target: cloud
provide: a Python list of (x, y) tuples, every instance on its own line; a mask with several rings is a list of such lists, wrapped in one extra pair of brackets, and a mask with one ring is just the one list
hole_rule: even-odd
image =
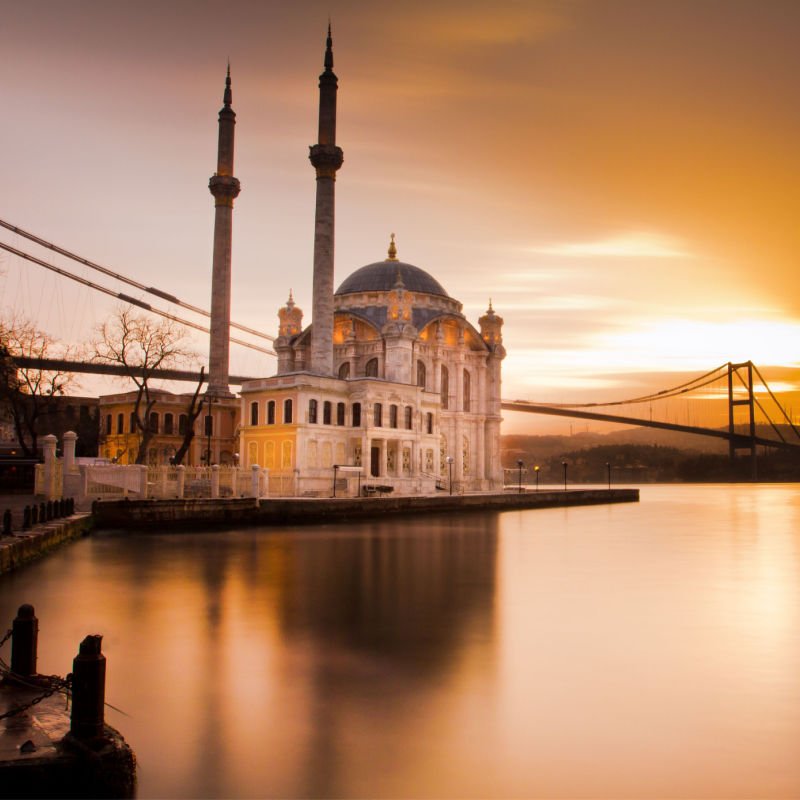
[(681, 241), (677, 238), (658, 234), (642, 232), (632, 232), (599, 240), (587, 242), (559, 243), (546, 246), (529, 248), (533, 252), (556, 256), (577, 257), (610, 257), (669, 258), (690, 258), (694, 255), (684, 248)]

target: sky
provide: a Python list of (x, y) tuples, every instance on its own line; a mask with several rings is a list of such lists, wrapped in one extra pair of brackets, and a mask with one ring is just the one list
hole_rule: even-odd
[[(2, 187), (0, 219), (198, 306), (209, 308), (214, 209), (206, 184), (216, 165), (217, 121), (229, 58), (237, 123), (235, 173), (243, 186), (234, 211), (232, 319), (272, 334), (290, 289), (310, 323), (315, 180), (307, 149), (316, 140), (317, 88), (329, 16), (339, 85), (337, 137), (345, 158), (337, 179), (336, 284), (360, 266), (385, 258), (390, 232), (396, 233), (399, 257), (434, 274), (474, 325), (490, 301), (504, 320), (503, 398), (555, 402), (616, 400), (670, 387), (728, 361), (754, 360), (800, 412), (800, 150), (800, 4), (794, 0), (583, 0), (508, 2), (283, 2), (232, 0), (227, 2), (5, 1), (0, 29)], [(19, 310), (51, 335), (73, 342), (86, 341), (116, 303), (0, 252), (0, 307)], [(231, 373), (257, 376), (275, 374), (275, 359), (232, 346)], [(0, 240), (129, 294), (139, 294), (0, 230)], [(530, 428), (530, 418), (506, 414), (504, 433)], [(570, 423), (537, 417), (536, 428)], [(208, 344), (194, 339), (202, 361)]]

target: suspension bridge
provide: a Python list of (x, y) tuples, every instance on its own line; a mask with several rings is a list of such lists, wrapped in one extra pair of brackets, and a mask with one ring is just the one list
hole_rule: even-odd
[[(800, 432), (789, 411), (783, 406), (757, 366), (748, 362), (728, 363), (670, 388), (623, 400), (575, 404), (540, 403), (524, 400), (502, 400), (502, 410), (653, 428), (727, 440), (731, 459), (740, 451), (748, 451), (755, 476), (757, 446), (800, 452)], [(138, 291), (177, 307), (180, 313), (169, 311), (124, 292), (117, 291), (2, 241), (0, 249), (69, 280), (205, 334), (209, 332), (208, 326), (186, 318), (185, 311), (209, 319), (209, 312), (156, 287), (147, 286), (103, 265), (94, 262), (0, 219), (0, 226), (25, 240)], [(125, 376), (130, 374), (118, 366), (58, 358), (39, 358), (28, 355), (14, 358), (18, 366), (76, 372)], [(231, 329), (255, 338), (256, 342), (232, 336), (230, 342), (264, 354), (276, 355), (271, 347), (274, 337), (242, 324), (231, 322)], [(152, 372), (152, 376), (167, 380), (197, 382), (202, 377), (198, 371), (173, 369)], [(240, 385), (250, 377), (230, 375), (230, 383)]]

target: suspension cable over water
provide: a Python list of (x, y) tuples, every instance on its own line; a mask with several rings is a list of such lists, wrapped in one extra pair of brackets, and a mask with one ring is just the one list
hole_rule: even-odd
[[(208, 328), (151, 306), (144, 302), (123, 293), (116, 292), (100, 285), (55, 266), (22, 251), (0, 242), (0, 248), (31, 262), (35, 263), (64, 277), (65, 277), (127, 303), (131, 304), (175, 322), (207, 334), (211, 333)], [(230, 337), (230, 342), (269, 355), (276, 355), (275, 351), (234, 337)]]
[[(134, 280), (103, 266), (82, 257), (0, 219), (1, 226), (39, 245), (129, 285), (191, 311), (210, 318), (209, 312), (179, 299), (173, 295), (153, 287), (148, 287)], [(234, 322), (230, 322), (230, 327), (273, 342), (275, 337), (252, 328)]]

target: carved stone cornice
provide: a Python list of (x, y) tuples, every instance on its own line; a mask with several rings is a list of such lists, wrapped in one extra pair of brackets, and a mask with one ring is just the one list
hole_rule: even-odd
[(335, 180), (336, 172), (342, 165), (343, 161), (343, 152), (340, 147), (333, 145), (314, 144), (310, 148), (309, 159), (316, 170), (317, 178), (330, 178)]
[(240, 181), (236, 178), (232, 176), (213, 175), (209, 182), (209, 190), (215, 198), (215, 206), (233, 206), (233, 200), (240, 194)]

